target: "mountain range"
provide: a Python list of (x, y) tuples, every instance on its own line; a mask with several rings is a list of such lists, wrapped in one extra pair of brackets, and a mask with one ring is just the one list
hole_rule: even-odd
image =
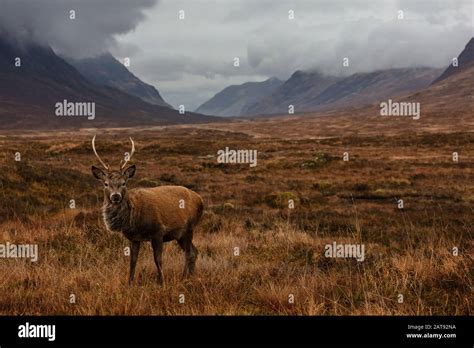
[[(101, 127), (129, 126), (153, 124), (173, 124), (217, 121), (218, 118), (187, 112), (183, 114), (166, 106), (151, 104), (134, 95), (124, 92), (135, 87), (125, 87), (127, 80), (117, 89), (117, 82), (104, 84), (92, 81), (83, 75), (72, 65), (55, 53), (50, 47), (33, 43), (18, 42), (13, 39), (0, 35), (0, 128), (31, 129), (46, 128)], [(95, 103), (95, 119), (89, 120), (85, 117), (57, 117), (55, 113), (55, 104), (65, 101), (77, 103)], [(111, 77), (105, 81), (115, 81)]]
[[(295, 113), (313, 112), (335, 110), (347, 107), (355, 107), (367, 105), (391, 98), (405, 98), (412, 99), (421, 98), (425, 104), (436, 105), (441, 110), (458, 108), (464, 106), (466, 100), (472, 104), (474, 88), (474, 38), (471, 38), (457, 58), (457, 66), (451, 64), (445, 69), (441, 69), (422, 67), (379, 70), (371, 72), (358, 73), (345, 77), (338, 77), (326, 75), (316, 71), (297, 71), (288, 79), (270, 93), (259, 93), (254, 90), (254, 95), (264, 95), (254, 103), (247, 103), (247, 106), (233, 115), (237, 116), (266, 115), (275, 114), (288, 114), (288, 105), (293, 105)], [(212, 100), (215, 114), (219, 114), (220, 110), (227, 108), (226, 100), (233, 100), (234, 96), (227, 93), (225, 98), (221, 98), (223, 92), (219, 92)], [(223, 90), (238, 94), (245, 84)], [(453, 105), (453, 100), (458, 100), (458, 105)], [(442, 81), (449, 79), (446, 83)]]
[[(269, 93), (254, 92), (253, 96), (264, 95), (252, 104), (248, 99), (244, 107), (239, 109), (231, 108), (236, 102), (228, 103), (236, 99), (236, 95), (241, 95), (246, 85), (228, 87), (196, 110), (205, 114), (212, 114), (224, 116), (243, 116), (273, 114), (287, 114), (291, 104), (295, 113), (330, 110), (350, 106), (360, 106), (391, 97), (413, 93), (429, 86), (433, 80), (441, 74), (441, 69), (419, 67), (419, 68), (390, 69), (364, 73), (358, 73), (345, 77), (338, 77), (326, 75), (316, 71), (297, 71), (286, 81)], [(205, 108), (205, 106), (212, 103), (213, 108)], [(255, 84), (256, 89), (261, 85)], [(233, 115), (229, 110), (234, 111)]]
[[(364, 73), (358, 73), (343, 77), (329, 76), (316, 71), (296, 71), (286, 82), (273, 78), (260, 82), (251, 82), (240, 85), (227, 87), (197, 109), (197, 113), (187, 112), (183, 115), (173, 109), (165, 102), (156, 88), (143, 82), (109, 53), (81, 60), (60, 57), (50, 47), (33, 43), (20, 43), (0, 34), (0, 129), (30, 129), (84, 127), (113, 127), (214, 122), (223, 118), (206, 115), (229, 116), (283, 114), (288, 114), (288, 106), (293, 105), (296, 113), (328, 111), (371, 104), (390, 98), (421, 100), (426, 104), (436, 105), (435, 110), (464, 110), (467, 101), (472, 106), (474, 67), (474, 39), (470, 40), (458, 57), (458, 66), (451, 64), (446, 69), (420, 68), (390, 69)], [(54, 106), (64, 101), (95, 103), (95, 116), (93, 120), (82, 117), (57, 117)]]

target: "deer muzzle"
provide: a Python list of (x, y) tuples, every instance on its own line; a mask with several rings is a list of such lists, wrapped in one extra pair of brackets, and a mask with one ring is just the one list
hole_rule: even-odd
[(120, 203), (122, 199), (122, 195), (119, 193), (112, 193), (110, 196), (110, 201), (113, 203)]

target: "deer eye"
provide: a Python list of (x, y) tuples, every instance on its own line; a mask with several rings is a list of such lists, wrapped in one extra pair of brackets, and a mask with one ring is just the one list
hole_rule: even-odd
[(122, 183), (122, 186), (125, 187), (126, 185), (126, 183)]
[(105, 187), (108, 187), (108, 183), (106, 181), (104, 184)]

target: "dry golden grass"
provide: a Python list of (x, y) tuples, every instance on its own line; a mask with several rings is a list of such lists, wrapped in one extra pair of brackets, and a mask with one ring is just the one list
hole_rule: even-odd
[[(1, 138), (0, 207), (0, 236), (2, 243), (39, 243), (39, 261), (35, 263), (22, 259), (0, 259), (0, 314), (135, 315), (277, 314), (316, 315), (432, 315), (470, 315), (472, 307), (473, 204), (474, 200), (473, 165), (474, 146), (473, 133), (461, 128), (435, 132), (407, 132), (373, 136), (371, 132), (325, 138), (312, 134), (313, 139), (304, 136), (306, 123), (298, 130), (301, 136), (284, 137), (284, 129), (264, 137), (253, 137), (246, 123), (231, 125), (232, 132), (221, 131), (222, 125), (159, 128), (150, 130), (111, 130), (98, 136), (98, 150), (105, 158), (118, 160), (121, 152), (127, 150), (127, 135), (132, 135), (137, 143), (137, 177), (129, 187), (175, 184), (187, 186), (204, 196), (206, 212), (195, 234), (195, 243), (200, 252), (195, 276), (184, 282), (180, 279), (184, 257), (176, 243), (166, 243), (164, 255), (165, 286), (157, 285), (150, 245), (143, 248), (139, 257), (137, 283), (130, 287), (127, 283), (129, 258), (123, 252), (128, 243), (123, 236), (105, 231), (97, 212), (102, 200), (99, 183), (95, 182), (89, 171), (94, 159), (89, 144), (92, 132), (84, 131), (72, 137), (66, 133), (18, 135), (8, 134)], [(258, 149), (258, 167), (218, 165), (212, 155), (226, 146), (241, 149)], [(324, 245), (334, 243), (365, 243), (365, 261), (325, 258)], [(290, 211), (285, 204), (289, 198), (296, 200), (296, 208)], [(452, 163), (452, 151), (459, 151), (460, 163)], [(16, 150), (22, 153), (22, 162), (12, 161)], [(397, 198), (404, 199), (405, 209), (397, 210)], [(69, 199), (76, 199), (77, 209), (68, 209)], [(351, 161), (343, 163), (341, 154), (347, 150)], [(270, 129), (278, 128), (279, 120), (272, 120)], [(460, 248), (458, 257), (451, 254), (454, 246)], [(70, 294), (76, 295), (76, 303), (70, 304)], [(404, 303), (398, 303), (398, 294), (404, 295)], [(239, 247), (240, 255), (234, 256), (234, 247)], [(186, 303), (178, 302), (182, 293)], [(340, 118), (340, 127), (348, 120)], [(294, 304), (287, 301), (294, 294)]]

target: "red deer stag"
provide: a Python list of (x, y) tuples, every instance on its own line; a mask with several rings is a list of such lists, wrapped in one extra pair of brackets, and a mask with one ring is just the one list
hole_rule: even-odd
[(104, 190), (103, 218), (108, 231), (121, 232), (131, 241), (131, 253), (129, 283), (133, 282), (141, 241), (151, 241), (155, 262), (158, 272), (158, 283), (163, 283), (162, 260), (163, 243), (176, 240), (185, 253), (184, 278), (193, 273), (198, 252), (192, 241), (194, 228), (201, 218), (203, 211), (203, 202), (200, 195), (182, 186), (163, 186), (151, 188), (143, 188), (127, 190), (127, 181), (135, 175), (136, 166), (132, 165), (124, 169), (135, 152), (135, 146), (131, 137), (130, 139), (132, 147), (131, 151), (120, 164), (118, 170), (112, 170), (109, 165), (105, 164), (95, 149), (95, 135), (92, 140), (92, 146), (94, 153), (105, 170), (92, 165), (92, 174), (103, 183)]

